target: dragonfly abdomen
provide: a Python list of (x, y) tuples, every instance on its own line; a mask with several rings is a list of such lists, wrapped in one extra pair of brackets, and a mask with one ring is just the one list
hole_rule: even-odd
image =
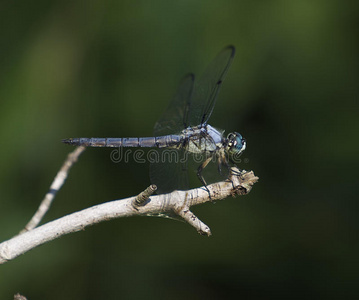
[(149, 137), (144, 137), (136, 138), (138, 137), (122, 138), (71, 138), (62, 140), (64, 143), (76, 146), (95, 147), (156, 147), (160, 148), (165, 147), (175, 147), (181, 143), (181, 136), (177, 135), (165, 135), (167, 136)]

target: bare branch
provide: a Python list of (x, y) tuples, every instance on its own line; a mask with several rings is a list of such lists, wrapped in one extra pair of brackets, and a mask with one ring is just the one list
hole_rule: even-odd
[(202, 235), (205, 235), (210, 236), (211, 234), (210, 228), (205, 224), (196, 216), (191, 212), (189, 208), (188, 208), (181, 210), (175, 212), (181, 217), (188, 223), (195, 228), (196, 228), (198, 233)]
[[(17, 236), (0, 244), (0, 263), (4, 263), (40, 245), (70, 233), (82, 230), (86, 227), (100, 222), (122, 217), (127, 217), (137, 215), (160, 215), (174, 213), (180, 216), (200, 233), (206, 235), (211, 235), (209, 227), (200, 221), (189, 209), (191, 206), (201, 204), (210, 201), (223, 199), (229, 196), (242, 195), (249, 193), (253, 185), (258, 179), (252, 171), (248, 172), (245, 171), (241, 172), (238, 169), (232, 168), (230, 179), (207, 186), (208, 192), (204, 187), (185, 191), (175, 191), (169, 194), (151, 196), (145, 204), (145, 205), (133, 207), (133, 203), (137, 197), (134, 197), (112, 201), (91, 207), (83, 210), (63, 217)], [(209, 198), (208, 190), (211, 196)]]
[(38, 209), (31, 219), (27, 224), (23, 230), (21, 230), (19, 234), (29, 231), (36, 227), (40, 223), (42, 219), (49, 209), (57, 193), (60, 189), (64, 183), (67, 178), (69, 171), (72, 166), (77, 160), (81, 154), (86, 148), (82, 146), (78, 147), (72, 152), (68, 155), (66, 160), (52, 183), (48, 192), (45, 196), (40, 205)]

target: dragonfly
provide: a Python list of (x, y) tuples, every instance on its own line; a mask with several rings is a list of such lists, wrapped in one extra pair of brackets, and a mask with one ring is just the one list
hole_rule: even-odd
[[(161, 194), (171, 192), (175, 190), (187, 190), (189, 186), (188, 181), (188, 154), (200, 156), (203, 160), (197, 168), (197, 177), (208, 192), (207, 183), (202, 172), (212, 160), (217, 162), (220, 175), (225, 168), (228, 173), (233, 162), (232, 156), (238, 157), (246, 149), (246, 140), (237, 132), (230, 133), (225, 138), (224, 131), (215, 128), (207, 123), (213, 111), (221, 86), (235, 55), (235, 46), (228, 46), (221, 51), (209, 65), (200, 79), (196, 81), (193, 73), (189, 74), (183, 78), (172, 100), (164, 113), (156, 123), (154, 127), (153, 137), (102, 138), (72, 138), (61, 140), (65, 143), (76, 146), (95, 147), (134, 147), (157, 148), (159, 159), (150, 163), (150, 174), (151, 182), (157, 186), (157, 192)], [(172, 156), (166, 155), (170, 149), (181, 159), (168, 159)]]

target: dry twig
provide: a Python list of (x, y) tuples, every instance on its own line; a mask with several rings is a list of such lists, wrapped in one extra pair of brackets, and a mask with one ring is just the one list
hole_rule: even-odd
[(240, 171), (236, 168), (232, 168), (228, 180), (208, 185), (207, 188), (203, 187), (186, 191), (175, 191), (169, 194), (151, 196), (157, 188), (153, 184), (137, 196), (119, 200), (112, 201), (98, 205), (76, 212), (35, 228), (48, 210), (57, 192), (63, 185), (68, 175), (70, 168), (77, 160), (80, 154), (84, 151), (85, 147), (78, 147), (70, 154), (55, 178), (48, 192), (37, 211), (25, 228), (20, 234), (4, 242), (0, 243), (0, 264), (4, 263), (40, 245), (70, 233), (82, 230), (86, 227), (100, 222), (122, 217), (138, 215), (153, 216), (163, 216), (172, 214), (176, 214), (192, 226), (202, 235), (211, 236), (210, 228), (200, 220), (190, 211), (190, 207), (196, 205), (211, 201), (224, 199), (229, 196), (242, 195), (249, 193), (253, 185), (258, 179), (252, 171)]
[(59, 191), (66, 180), (70, 169), (75, 162), (77, 162), (77, 159), (86, 148), (82, 146), (78, 147), (72, 152), (68, 154), (67, 158), (64, 163), (51, 185), (49, 190), (45, 197), (42, 201), (38, 209), (31, 219), (24, 228), (19, 234), (21, 234), (27, 231), (34, 229), (41, 221), (49, 209), (58, 191)]

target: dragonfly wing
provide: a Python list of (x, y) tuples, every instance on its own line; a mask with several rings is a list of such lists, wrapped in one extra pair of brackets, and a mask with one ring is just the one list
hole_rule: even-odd
[(191, 99), (193, 91), (194, 83), (194, 74), (189, 74), (183, 78), (171, 102), (161, 117), (156, 123), (154, 127), (154, 136), (158, 136), (172, 134), (176, 134), (180, 132), (188, 126), (188, 113), (190, 106)]
[(191, 103), (189, 119), (189, 125), (194, 126), (206, 123), (211, 115), (216, 101), (216, 99), (222, 83), (233, 60), (235, 53), (235, 48), (232, 46), (228, 46), (219, 53), (207, 68), (201, 78), (196, 82)]
[[(176, 189), (180, 190), (184, 190), (188, 189), (188, 177), (186, 153), (180, 150), (164, 148), (166, 149), (158, 149), (154, 158), (150, 166), (150, 174), (151, 182), (157, 186), (157, 191), (159, 194), (168, 193)], [(162, 116), (155, 125), (154, 130), (154, 136), (158, 136), (178, 133), (188, 126), (188, 113), (194, 85), (194, 74), (189, 74), (183, 78), (172, 101)]]
[(172, 149), (166, 149), (162, 148), (157, 151), (158, 156), (159, 160), (150, 164), (150, 174), (151, 182), (157, 186), (157, 193), (162, 194), (171, 192), (175, 190), (187, 190), (189, 186), (188, 181), (188, 174), (186, 152), (180, 150)]

